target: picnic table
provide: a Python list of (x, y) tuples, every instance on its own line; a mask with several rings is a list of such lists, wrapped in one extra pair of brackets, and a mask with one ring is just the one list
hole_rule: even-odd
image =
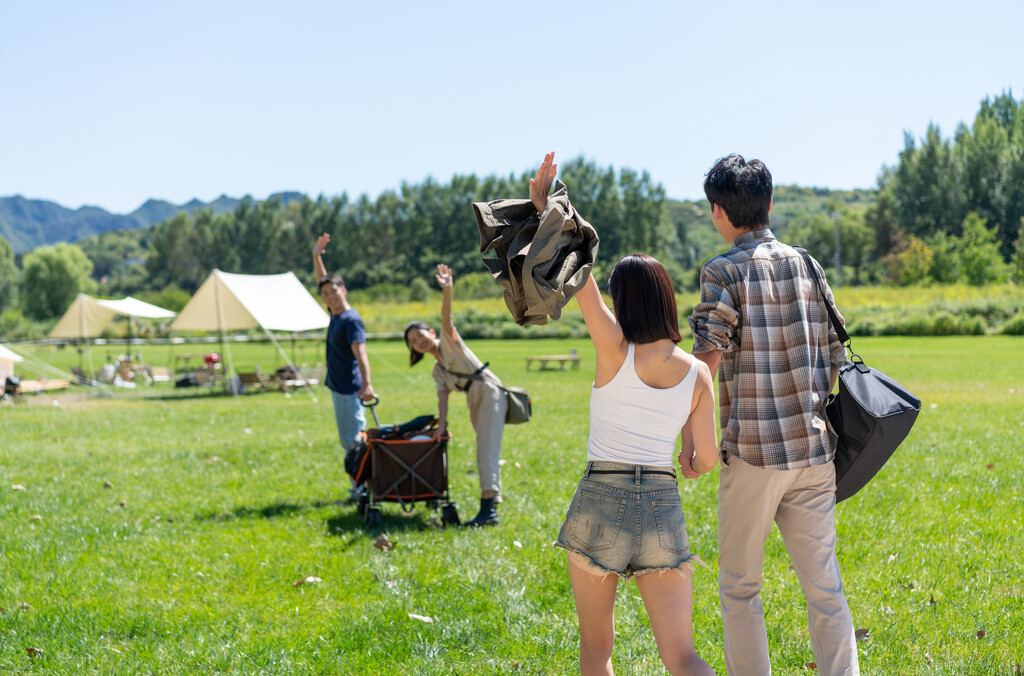
[(579, 355), (570, 354), (566, 355), (547, 355), (526, 357), (526, 368), (528, 371), (532, 363), (539, 362), (539, 370), (547, 370), (549, 363), (558, 362), (561, 370), (565, 370), (567, 364), (571, 364), (573, 368), (578, 369), (580, 366), (580, 359)]

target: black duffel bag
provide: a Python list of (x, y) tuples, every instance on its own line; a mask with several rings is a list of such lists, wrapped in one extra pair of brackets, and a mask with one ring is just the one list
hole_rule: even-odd
[(808, 266), (826, 306), (831, 324), (852, 356), (839, 370), (838, 393), (829, 397), (826, 412), (829, 422), (839, 437), (835, 458), (837, 503), (854, 495), (869, 482), (889, 459), (909, 433), (916, 420), (921, 407), (921, 400), (879, 370), (868, 367), (859, 356), (852, 351), (852, 342), (822, 286), (813, 263), (806, 251), (799, 250)]

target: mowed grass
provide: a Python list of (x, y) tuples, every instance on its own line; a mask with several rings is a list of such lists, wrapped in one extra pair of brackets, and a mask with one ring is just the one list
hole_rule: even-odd
[[(405, 516), (397, 505), (384, 504), (383, 532), (397, 545), (389, 553), (377, 549), (351, 506), (337, 504), (348, 489), (327, 392), (266, 393), (235, 398), (161, 390), (118, 392), (109, 397), (27, 397), (0, 410), (0, 673), (89, 674), (376, 674), (563, 674), (577, 671), (577, 624), (562, 553), (551, 547), (584, 462), (594, 355), (588, 341), (480, 341), (470, 344), (506, 382), (530, 390), (536, 415), (530, 424), (506, 427), (502, 525), (480, 531), (435, 528), (424, 506)], [(857, 352), (920, 395), (925, 404), (915, 430), (889, 465), (862, 493), (837, 507), (839, 557), (856, 626), (869, 631), (859, 644), (863, 674), (1013, 674), (1024, 661), (1024, 565), (1021, 561), (1024, 407), (1024, 344), (1009, 337), (856, 339)], [(766, 544), (764, 607), (776, 674), (804, 674), (812, 659), (802, 592), (776, 530)], [(410, 370), (401, 342), (370, 342), (369, 349), (382, 422), (399, 422), (436, 409), (428, 364)], [(635, 585), (620, 585), (614, 665), (623, 674), (664, 674)], [(463, 397), (452, 397), (451, 490), (464, 519), (475, 515), (478, 492), (472, 433)], [(692, 549), (716, 569), (716, 473), (681, 485)], [(715, 574), (701, 569), (695, 575), (695, 623), (698, 651), (724, 675)], [(575, 347), (584, 359), (580, 371), (524, 371), (526, 355), (566, 353)], [(266, 346), (232, 347), (238, 362), (277, 366)], [(295, 585), (311, 575), (321, 582)]]

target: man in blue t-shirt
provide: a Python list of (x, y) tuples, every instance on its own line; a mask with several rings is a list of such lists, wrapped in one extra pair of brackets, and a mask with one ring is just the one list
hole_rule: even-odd
[(331, 391), (339, 438), (344, 450), (348, 450), (367, 423), (361, 401), (373, 400), (375, 395), (371, 382), (370, 368), (365, 347), (365, 328), (359, 313), (347, 302), (347, 290), (343, 280), (339, 275), (327, 273), (321, 257), (331, 237), (324, 232), (318, 239), (313, 249), (314, 270), (321, 297), (331, 315), (327, 332), (326, 349), (327, 374), (325, 384)]

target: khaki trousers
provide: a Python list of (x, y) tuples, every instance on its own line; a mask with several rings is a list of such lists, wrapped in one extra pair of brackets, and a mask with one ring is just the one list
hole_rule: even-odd
[(778, 471), (756, 467), (730, 455), (728, 465), (722, 464), (720, 474), (718, 519), (719, 537), (719, 589), (724, 628), (724, 648), (727, 671), (730, 676), (763, 676), (771, 673), (768, 641), (759, 595), (763, 579), (764, 546), (773, 522), (777, 523), (806, 598), (810, 636), (818, 674), (825, 676), (855, 676), (860, 673), (852, 619), (844, 594), (836, 555), (835, 504), (835, 472), (833, 463), (799, 470)]
[(476, 433), (477, 463), (481, 491), (492, 490), (499, 494), (501, 491), (499, 462), (508, 403), (504, 393), (496, 384), (486, 380), (474, 381), (467, 392), (467, 401), (472, 425)]

